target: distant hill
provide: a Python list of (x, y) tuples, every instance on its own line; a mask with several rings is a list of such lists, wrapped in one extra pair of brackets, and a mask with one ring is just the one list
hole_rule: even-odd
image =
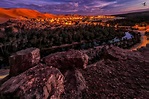
[(114, 15), (117, 16), (126, 17), (130, 17), (143, 16), (149, 16), (149, 10), (147, 11), (135, 12), (123, 14)]
[(0, 8), (0, 18), (15, 18), (19, 19), (34, 18), (52, 18), (57, 16), (52, 14), (47, 13), (43, 14), (45, 13), (41, 13), (35, 10), (28, 9), (22, 8)]
[[(149, 10), (145, 10), (147, 11), (135, 12), (123, 14), (119, 14), (114, 16), (126, 17), (124, 18), (128, 19), (123, 21), (127, 21), (134, 23), (140, 23), (144, 22), (149, 24)], [(125, 23), (126, 23), (127, 22), (125, 22)]]

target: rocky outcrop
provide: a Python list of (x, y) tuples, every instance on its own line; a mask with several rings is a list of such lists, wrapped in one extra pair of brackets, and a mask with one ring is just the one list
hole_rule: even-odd
[(19, 97), (21, 99), (59, 99), (61, 94), (64, 90), (64, 86), (63, 84), (64, 80), (64, 76), (62, 75), (58, 69), (44, 65), (40, 64), (30, 69), (19, 75), (15, 77), (10, 78), (10, 79), (3, 84), (0, 88), (1, 97), (6, 98), (6, 99), (11, 98), (11, 99)]
[(82, 96), (83, 96), (83, 99), (97, 99), (114, 98), (118, 98), (118, 99), (122, 98), (126, 98), (128, 99), (133, 98), (140, 99), (144, 99), (148, 98), (149, 93), (148, 92), (148, 83), (149, 83), (147, 79), (148, 79), (149, 65), (149, 57), (148, 59), (149, 54), (149, 50), (145, 49), (145, 50), (141, 52), (135, 51), (130, 51), (111, 46), (112, 47), (107, 47), (102, 50), (104, 52), (103, 55), (103, 59), (95, 63), (90, 65), (89, 67), (84, 70), (81, 70), (81, 72), (84, 78), (85, 78), (86, 84), (88, 86)]
[(10, 71), (10, 76), (14, 76), (21, 73), (34, 66), (38, 64), (40, 60), (40, 50), (36, 48), (27, 48), (29, 49), (22, 50), (17, 52), (13, 55), (9, 57)]
[[(148, 93), (148, 80), (149, 65), (148, 67), (149, 61), (149, 45), (147, 45), (146, 48), (138, 49), (138, 51), (134, 51), (126, 50), (113, 46), (102, 46), (98, 48), (94, 48), (89, 50), (78, 51), (76, 50), (72, 50), (64, 52), (55, 53), (43, 58), (41, 61), (44, 65), (40, 64), (34, 67), (33, 67), (17, 76), (11, 78), (3, 84), (0, 88), (0, 92), (2, 96), (7, 98), (12, 97), (17, 97), (30, 99), (33, 98), (40, 99), (41, 97), (45, 99), (49, 98), (54, 99), (95, 99), (116, 98), (120, 99), (121, 98), (125, 98), (129, 99), (132, 98), (143, 99), (147, 99), (149, 94)], [(87, 65), (88, 59), (91, 61), (90, 65)], [(21, 64), (20, 66), (19, 68), (21, 68)]]
[(102, 51), (102, 58), (106, 60), (108, 59), (117, 61), (120, 60), (126, 59), (127, 55), (126, 53), (128, 53), (128, 50), (124, 50), (118, 47), (112, 46), (113, 45), (109, 46), (104, 46), (101, 51)]
[(55, 67), (59, 69), (60, 69), (60, 70), (63, 74), (65, 79), (64, 80), (65, 84), (64, 82), (64, 87), (65, 91), (63, 95), (61, 95), (61, 99), (81, 99), (82, 95), (82, 93), (86, 88), (86, 83), (84, 77), (83, 78), (81, 71), (80, 73), (79, 69), (83, 69), (87, 67), (86, 66), (88, 62), (88, 56), (82, 52), (80, 51), (72, 50), (68, 50), (70, 51), (55, 53), (56, 54), (52, 54), (44, 58), (43, 61), (45, 64), (50, 66), (50, 65)]
[[(50, 55), (42, 59), (42, 62), (46, 64), (47, 65), (43, 65), (41, 64), (36, 66), (32, 68), (31, 67), (38, 63), (39, 63), (38, 57), (37, 57), (39, 53), (36, 53), (36, 49), (33, 50), (32, 47), (31, 49), (27, 49), (22, 51), (17, 52), (16, 54), (10, 57), (10, 63), (14, 65), (11, 66), (11, 75), (15, 75), (19, 73), (21, 73), (21, 74), (15, 77), (10, 78), (9, 80), (4, 83), (0, 89), (0, 93), (1, 92), (3, 97), (10, 98), (6, 96), (23, 98), (24, 99), (30, 99), (34, 98), (39, 99), (42, 97), (45, 99), (57, 99), (61, 97), (61, 99), (81, 99), (83, 91), (86, 89), (86, 82), (82, 74), (79, 70), (81, 68), (86, 68), (86, 66), (88, 62), (88, 56), (82, 52), (80, 51), (71, 50), (66, 52), (61, 52), (53, 54)], [(31, 68), (29, 70), (25, 71), (25, 70), (29, 68)], [(61, 70), (62, 74), (58, 71)], [(16, 74), (12, 74), (12, 73), (16, 72)], [(28, 66), (27, 68), (24, 66)], [(60, 94), (64, 92), (62, 95)]]
[(86, 68), (88, 61), (88, 56), (80, 51), (74, 50), (69, 50), (71, 51), (61, 52), (55, 53), (48, 56), (44, 58), (43, 57), (43, 61), (46, 65), (50, 65), (55, 67), (61, 70), (68, 70), (68, 69), (76, 67), (77, 68)]
[[(86, 53), (88, 55), (90, 60), (97, 59), (97, 61), (104, 59), (105, 60), (119, 61), (120, 60), (128, 60), (130, 58), (136, 59), (135, 58), (139, 59), (143, 59), (142, 55), (141, 55), (142, 53), (135, 51), (130, 51), (126, 49), (125, 50), (115, 46), (111, 45), (109, 46), (102, 46), (98, 48), (94, 49), (91, 49), (83, 52)], [(90, 58), (91, 57), (93, 58)]]

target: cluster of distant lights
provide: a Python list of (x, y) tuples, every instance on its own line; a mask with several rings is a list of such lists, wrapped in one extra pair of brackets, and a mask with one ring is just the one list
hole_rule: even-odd
[[(87, 17), (85, 16), (62, 16), (64, 17), (51, 18), (41, 19), (43, 18), (36, 19), (37, 21), (42, 22), (46, 21), (54, 24), (69, 25), (74, 25), (76, 21), (80, 21), (84, 19), (85, 18)], [(92, 20), (107, 20), (105, 19), (109, 20), (113, 19), (111, 20), (116, 19), (121, 19), (124, 17), (118, 17), (112, 16), (108, 15), (110, 16), (106, 15), (102, 15), (98, 16), (86, 16), (88, 17), (90, 21)], [(82, 23), (87, 24), (92, 24), (91, 22), (90, 22), (88, 21), (87, 23), (86, 21)], [(99, 23), (103, 26), (104, 26), (102, 23), (102, 22)], [(94, 24), (98, 24), (97, 23), (93, 23)]]

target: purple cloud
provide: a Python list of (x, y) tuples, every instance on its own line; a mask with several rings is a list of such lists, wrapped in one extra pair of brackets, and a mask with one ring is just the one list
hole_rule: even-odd
[(142, 2), (146, 2), (147, 6), (144, 8), (149, 8), (149, 1), (147, 0), (1, 0), (0, 7), (15, 8), (21, 8), (19, 7), (34, 9), (43, 12), (47, 12), (57, 14), (73, 14), (71, 13), (78, 14), (106, 14), (121, 13), (125, 11), (129, 11), (134, 10), (143, 9)]

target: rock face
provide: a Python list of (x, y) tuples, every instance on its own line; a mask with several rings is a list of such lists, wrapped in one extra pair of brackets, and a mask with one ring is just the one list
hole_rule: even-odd
[(40, 60), (40, 50), (36, 48), (27, 48), (29, 49), (22, 50), (18, 52), (17, 52), (13, 55), (9, 57), (10, 71), (10, 76), (14, 76), (21, 73), (34, 66), (38, 64)]
[(84, 90), (85, 90), (87, 86), (86, 87), (86, 82), (83, 76), (82, 77), (82, 73), (78, 70), (76, 69), (74, 70), (75, 69), (66, 71), (64, 75), (65, 79), (65, 84), (64, 82), (65, 88), (64, 86), (65, 90), (65, 93), (61, 95), (61, 99), (82, 99), (82, 94)]
[(43, 59), (44, 63), (46, 63), (46, 65), (50, 65), (55, 67), (61, 70), (66, 70), (74, 67), (79, 68), (86, 68), (86, 66), (88, 62), (88, 56), (80, 51), (72, 50), (69, 51), (56, 53), (55, 53), (48, 56)]
[(15, 77), (10, 78), (10, 79), (3, 84), (0, 88), (0, 92), (3, 97), (7, 99), (7, 98), (11, 98), (11, 99), (19, 97), (21, 99), (58, 99), (60, 98), (60, 94), (63, 93), (64, 89), (64, 85), (63, 84), (64, 78), (63, 76), (58, 69), (44, 65), (40, 64), (30, 69)]
[(50, 66), (50, 65), (55, 67), (59, 69), (60, 69), (60, 70), (63, 74), (65, 79), (64, 80), (65, 83), (64, 84), (65, 93), (61, 95), (61, 99), (81, 99), (82, 97), (82, 93), (86, 88), (86, 83), (84, 77), (83, 78), (81, 71), (80, 73), (79, 69), (83, 69), (87, 67), (86, 66), (88, 62), (88, 56), (82, 52), (81, 51), (71, 50), (70, 51), (55, 53), (56, 54), (52, 54), (44, 58), (43, 61), (45, 64)]
[(88, 56), (82, 52), (80, 51), (74, 50), (70, 50), (70, 51), (55, 53), (56, 54), (52, 54), (48, 56), (43, 59), (43, 60), (45, 64), (50, 66), (51, 65), (59, 69), (60, 69), (63, 74), (65, 78), (64, 80), (65, 84), (64, 82), (64, 87), (65, 91), (64, 94), (61, 95), (61, 99), (81, 99), (82, 97), (82, 93), (86, 88), (86, 82), (83, 76), (82, 77), (82, 73), (77, 69), (82, 69), (86, 68), (86, 66), (88, 62)]

